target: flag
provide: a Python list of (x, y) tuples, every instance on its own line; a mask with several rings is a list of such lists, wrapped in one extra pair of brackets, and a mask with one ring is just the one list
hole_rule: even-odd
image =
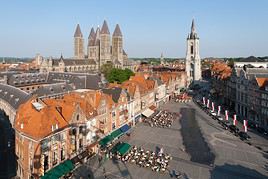
[(203, 103), (205, 106), (205, 101), (206, 101), (204, 96), (203, 99)]
[(221, 108), (221, 106), (218, 106), (218, 116), (220, 116)]
[(212, 102), (212, 110), (214, 113), (214, 102)]
[(233, 121), (233, 125), (236, 125), (237, 123), (236, 114), (234, 114)]
[(243, 120), (244, 126), (243, 124), (245, 132), (247, 132), (247, 120)]
[(228, 122), (228, 112), (229, 111), (225, 110), (225, 117)]
[(207, 106), (209, 109), (210, 104), (209, 106), (210, 100), (208, 98), (207, 102)]

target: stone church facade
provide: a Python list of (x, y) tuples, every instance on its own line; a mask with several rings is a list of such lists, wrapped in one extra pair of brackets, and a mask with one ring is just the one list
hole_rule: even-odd
[(116, 68), (127, 68), (130, 66), (128, 61), (128, 57), (126, 53), (123, 48), (123, 36), (120, 28), (118, 24), (116, 26), (111, 39), (111, 37), (108, 25), (105, 20), (101, 28), (97, 27), (96, 31), (92, 28), (88, 37), (88, 41), (86, 50), (85, 54), (84, 39), (79, 23), (77, 26), (74, 35), (74, 57), (70, 59), (66, 59), (61, 55), (60, 59), (55, 59), (51, 58), (47, 59), (43, 59), (40, 65), (40, 72), (48, 72), (52, 71), (65, 72), (98, 72), (101, 66), (108, 63), (112, 63)]

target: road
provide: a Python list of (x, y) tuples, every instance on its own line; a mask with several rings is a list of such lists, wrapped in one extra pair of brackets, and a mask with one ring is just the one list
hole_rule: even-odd
[[(263, 135), (257, 132), (256, 130), (248, 128), (248, 134), (251, 138), (250, 143), (257, 148), (258, 148), (265, 152), (267, 151), (268, 153), (268, 136)], [(244, 131), (243, 125), (242, 121), (238, 121), (237, 119), (237, 125), (236, 125), (239, 129), (240, 131)], [(225, 118), (225, 113), (224, 115), (225, 110), (223, 108), (221, 111), (221, 116), (224, 120)], [(199, 95), (195, 98), (198, 100), (202, 101), (202, 97), (203, 96)], [(214, 101), (215, 107), (216, 110), (220, 104)], [(230, 116), (229, 114), (229, 121), (232, 122), (233, 122), (233, 116)], [(211, 101), (212, 103), (212, 100), (210, 100)], [(211, 102), (210, 104), (211, 107)]]
[(14, 130), (9, 122), (8, 118), (1, 110), (0, 113), (0, 160), (0, 179), (5, 179), (10, 178), (16, 175), (16, 164), (15, 159), (16, 161), (15, 152), (15, 137)]

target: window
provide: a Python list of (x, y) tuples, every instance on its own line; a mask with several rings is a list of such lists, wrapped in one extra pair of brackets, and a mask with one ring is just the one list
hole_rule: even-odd
[(64, 146), (62, 146), (61, 151), (61, 160), (62, 162), (65, 158), (65, 151)]
[(79, 113), (76, 117), (77, 122), (79, 119)]
[(191, 45), (191, 54), (193, 54), (193, 45)]
[(79, 139), (79, 148), (82, 148), (83, 146), (83, 139)]
[(47, 171), (49, 167), (49, 162), (48, 159), (49, 161), (48, 155), (44, 155), (44, 171)]
[(53, 165), (56, 165), (57, 163), (57, 153), (55, 149), (53, 152), (52, 161), (53, 161)]

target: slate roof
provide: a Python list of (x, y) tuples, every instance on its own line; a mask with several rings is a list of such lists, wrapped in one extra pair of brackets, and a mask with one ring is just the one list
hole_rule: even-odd
[(120, 97), (122, 90), (122, 88), (116, 87), (112, 87), (114, 88), (109, 88), (101, 90), (103, 91), (103, 93), (111, 95), (114, 102), (117, 103)]
[(80, 27), (80, 26), (78, 23), (75, 31), (74, 37), (83, 37)]
[(194, 19), (192, 21), (191, 28), (191, 32), (188, 37), (190, 39), (198, 39), (197, 33), (196, 33)]
[(91, 29), (88, 39), (88, 46), (94, 46), (95, 38), (96, 34), (95, 33), (94, 28), (91, 28)]
[[(264, 78), (268, 77), (268, 69), (264, 68), (246, 68), (246, 74), (249, 78), (250, 79), (254, 79), (255, 77)], [(237, 77), (240, 77), (240, 73), (242, 69), (243, 71), (243, 68), (235, 68), (236, 73)]]
[(97, 63), (92, 59), (52, 59), (52, 62), (53, 66), (58, 66), (60, 61), (62, 60), (64, 62), (65, 66), (70, 66), (85, 65), (94, 65)]
[(118, 24), (117, 23), (114, 31), (113, 36), (117, 36), (122, 37), (122, 34), (120, 28)]
[(8, 79), (7, 84), (18, 87), (23, 86), (33, 85), (38, 84), (45, 84), (47, 81), (47, 74), (45, 73), (23, 73), (21, 74), (13, 74), (8, 76)]
[(53, 95), (57, 94), (66, 93), (70, 91), (73, 91), (75, 89), (72, 85), (65, 83), (58, 83), (54, 84), (51, 84), (42, 86), (33, 92), (32, 91), (32, 95), (37, 95), (39, 97)]
[(16, 111), (20, 105), (28, 100), (28, 99), (32, 96), (27, 93), (23, 91), (18, 88), (9, 85), (1, 84), (0, 85), (0, 98), (8, 103), (9, 103)]
[(104, 20), (101, 30), (101, 34), (110, 34), (108, 26), (106, 20)]
[(94, 74), (78, 73), (66, 73), (58, 72), (49, 72), (48, 79), (48, 83), (67, 82), (65, 83), (72, 84), (73, 84), (76, 89), (95, 89), (93, 90), (99, 89), (103, 87), (103, 84), (101, 78), (98, 74)]
[(114, 64), (118, 65), (122, 65), (121, 64), (117, 58), (114, 62)]

